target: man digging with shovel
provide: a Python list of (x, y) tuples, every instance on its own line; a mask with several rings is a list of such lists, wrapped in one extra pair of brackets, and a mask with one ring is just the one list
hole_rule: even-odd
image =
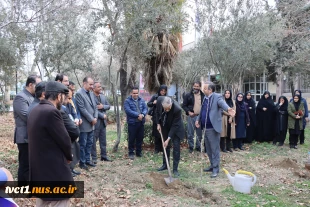
[[(161, 135), (162, 139), (166, 141), (164, 141), (163, 146), (167, 152), (163, 154), (163, 165), (157, 170), (162, 171), (168, 169), (169, 171), (170, 181), (172, 182), (170, 169), (169, 165), (171, 144), (170, 140), (172, 140), (173, 150), (173, 173), (175, 177), (179, 177), (178, 166), (180, 159), (180, 144), (185, 135), (184, 125), (182, 119), (182, 109), (178, 103), (169, 97), (165, 96), (160, 96), (157, 100), (156, 106), (157, 120), (156, 118), (157, 125), (157, 129)], [(167, 155), (168, 163), (166, 160), (165, 154)], [(166, 179), (164, 179), (168, 185), (169, 181), (167, 183)]]

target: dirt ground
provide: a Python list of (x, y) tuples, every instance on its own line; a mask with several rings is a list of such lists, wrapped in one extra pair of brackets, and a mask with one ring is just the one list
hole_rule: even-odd
[[(208, 174), (204, 173), (201, 181), (199, 177), (202, 162), (205, 168), (208, 159), (204, 156), (202, 157), (196, 152), (192, 154), (188, 154), (187, 149), (183, 148), (181, 152), (180, 172), (182, 177), (167, 186), (163, 178), (168, 177), (167, 171), (159, 173), (154, 170), (161, 165), (161, 155), (155, 155), (151, 152), (145, 152), (145, 157), (142, 159), (137, 158), (131, 162), (127, 157), (126, 145), (123, 139), (120, 147), (119, 152), (114, 154), (109, 153), (114, 162), (98, 162), (97, 167), (81, 173), (83, 173), (75, 179), (85, 182), (85, 191), (84, 198), (75, 198), (71, 199), (72, 206), (144, 206), (152, 207), (167, 206), (232, 206), (230, 199), (221, 193), (225, 189), (230, 188), (230, 184), (225, 174), (221, 172), (218, 178), (214, 179), (210, 179)], [(255, 185), (261, 188), (267, 188), (272, 185), (284, 185), (294, 193), (294, 184), (306, 180), (310, 180), (310, 173), (304, 167), (304, 155), (292, 150), (281, 148), (273, 152), (271, 151), (271, 156), (265, 157), (256, 156), (251, 150), (251, 146), (247, 146), (245, 151), (241, 152), (227, 153), (223, 153), (221, 157), (222, 166), (232, 174), (239, 169), (246, 170), (255, 173), (258, 179)], [(17, 147), (13, 144), (14, 124), (14, 120), (12, 114), (4, 116), (0, 116), (0, 163), (10, 170), (16, 179), (18, 165), (17, 154)], [(15, 199), (20, 206), (34, 206), (36, 199)], [(301, 198), (307, 199), (306, 196), (310, 194), (310, 190), (301, 193)], [(113, 141), (107, 143), (111, 149)], [(196, 176), (196, 179), (191, 178), (192, 174)], [(276, 156), (272, 156), (272, 153), (276, 153)], [(277, 151), (283, 150), (282, 154)], [(113, 126), (108, 129), (113, 130)]]

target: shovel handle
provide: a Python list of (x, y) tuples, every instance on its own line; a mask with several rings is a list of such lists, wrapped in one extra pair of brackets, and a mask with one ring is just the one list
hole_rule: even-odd
[(161, 131), (159, 131), (159, 132), (161, 136), (162, 143), (165, 157), (166, 161), (166, 163), (168, 170), (169, 176), (171, 179), (172, 175), (171, 177), (171, 172), (169, 163), (166, 151), (166, 149), (164, 145), (164, 141), (163, 136)]

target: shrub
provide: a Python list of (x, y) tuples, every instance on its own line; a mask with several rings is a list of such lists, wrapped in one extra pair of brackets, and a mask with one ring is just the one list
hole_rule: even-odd
[[(114, 123), (116, 123), (116, 113), (115, 115), (114, 110), (108, 110), (107, 112), (106, 110), (107, 120), (109, 124)], [(125, 115), (123, 111), (120, 111), (120, 119), (122, 120), (124, 119), (124, 115)]]
[(10, 105), (2, 103), (0, 103), (0, 115), (4, 114), (5, 113), (9, 112), (10, 106)]

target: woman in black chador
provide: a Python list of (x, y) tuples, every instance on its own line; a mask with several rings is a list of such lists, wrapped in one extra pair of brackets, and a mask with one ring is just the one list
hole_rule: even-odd
[(266, 142), (273, 141), (274, 133), (274, 120), (275, 122), (274, 115), (274, 103), (272, 99), (271, 100), (270, 92), (266, 90), (258, 103), (256, 110), (256, 122), (257, 126), (256, 128), (256, 132), (257, 138), (256, 136), (256, 141), (261, 142)]
[(155, 154), (160, 153), (158, 152), (163, 151), (162, 147), (162, 143), (160, 135), (157, 130), (156, 115), (155, 113), (156, 109), (157, 98), (160, 96), (166, 96), (167, 92), (167, 86), (165, 85), (161, 85), (157, 93), (158, 94), (153, 95), (149, 102), (147, 104), (148, 107), (150, 107), (148, 114), (151, 116), (152, 116), (153, 125), (152, 130), (152, 134), (154, 137), (155, 150)]
[(250, 126), (247, 127), (246, 134), (246, 139), (243, 141), (246, 143), (252, 143), (252, 140), (253, 142), (255, 136), (256, 120), (256, 113), (255, 115), (256, 109), (256, 104), (253, 98), (252, 97), (251, 92), (247, 91), (244, 97), (244, 102), (248, 104), (248, 110), (250, 121)]
[(275, 146), (277, 142), (279, 142), (278, 146), (283, 146), (286, 136), (287, 132), (288, 122), (288, 110), (287, 112), (288, 106), (288, 101), (286, 97), (284, 96), (280, 96), (276, 105), (275, 110), (276, 121), (275, 124), (275, 137), (273, 141), (273, 143)]

